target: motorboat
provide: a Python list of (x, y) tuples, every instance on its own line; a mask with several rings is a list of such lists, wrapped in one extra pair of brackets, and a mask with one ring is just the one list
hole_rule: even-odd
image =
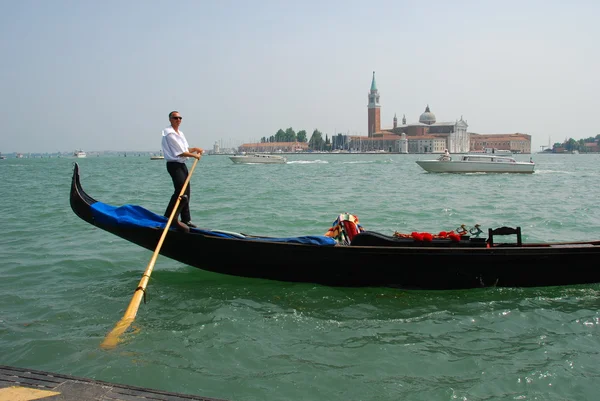
[(513, 152), (511, 150), (507, 149), (487, 148), (484, 149), (484, 150), (486, 154), (492, 154), (502, 156), (512, 156), (513, 154)]
[[(506, 227), (490, 228), (486, 231), (476, 227), (429, 233), (420, 232), (387, 234), (367, 230), (354, 214), (342, 213), (332, 223), (324, 222), (323, 234), (283, 237), (258, 236), (222, 230), (181, 226), (179, 222), (169, 225), (166, 217), (138, 205), (127, 204), (116, 206), (98, 201), (85, 192), (81, 185), (78, 162), (74, 164), (70, 193), (70, 204), (74, 214), (87, 223), (153, 252), (160, 243), (159, 254), (205, 271), (241, 277), (348, 287), (386, 287), (412, 289), (461, 289), (487, 287), (536, 287), (600, 283), (600, 268), (596, 264), (600, 256), (600, 240), (573, 242), (530, 243), (523, 241), (520, 227)], [(269, 255), (249, 262), (222, 255)]]
[(230, 156), (230, 158), (234, 163), (239, 164), (283, 164), (287, 163), (287, 159), (285, 156), (269, 154), (262, 154), (256, 153), (254, 154), (242, 154), (238, 155)]
[(161, 150), (160, 153), (157, 155), (151, 155), (150, 159), (153, 160), (164, 160), (164, 157)]
[(527, 162), (522, 162), (516, 161), (514, 157), (491, 154), (471, 154), (460, 155), (456, 161), (451, 157), (443, 155), (440, 158), (432, 160), (417, 160), (416, 163), (425, 170), (432, 173), (519, 173), (530, 174), (534, 172), (535, 164), (533, 161)]
[(469, 153), (476, 154), (488, 154), (500, 156), (513, 156), (513, 152), (512, 151), (507, 149), (489, 148), (485, 148), (482, 150), (474, 150), (469, 152)]
[(78, 158), (84, 158), (88, 155), (82, 150), (77, 150), (74, 152), (74, 156)]

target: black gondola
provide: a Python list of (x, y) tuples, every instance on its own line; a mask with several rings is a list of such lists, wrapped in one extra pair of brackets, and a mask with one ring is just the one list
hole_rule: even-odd
[[(522, 243), (520, 228), (503, 227), (489, 231), (487, 239), (462, 237), (458, 240), (448, 238), (421, 241), (410, 238), (398, 238), (368, 231), (358, 232), (346, 246), (328, 236), (272, 237), (259, 237), (224, 231), (197, 229), (184, 230), (176, 226), (170, 227), (159, 254), (207, 271), (243, 277), (350, 287), (389, 287), (409, 289), (463, 289), (496, 286), (501, 287), (536, 287), (600, 283), (600, 268), (596, 266), (600, 256), (600, 241), (551, 243)], [(97, 201), (83, 191), (80, 181), (79, 165), (74, 163), (70, 197), (71, 209), (84, 221), (152, 251), (156, 248), (168, 219), (139, 206), (129, 205), (117, 207)], [(498, 243), (498, 239), (515, 238), (512, 243)], [(255, 255), (255, 261), (242, 256)]]

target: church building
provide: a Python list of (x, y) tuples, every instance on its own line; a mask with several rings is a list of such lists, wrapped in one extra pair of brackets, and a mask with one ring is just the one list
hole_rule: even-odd
[[(398, 120), (395, 114), (392, 128), (381, 128), (381, 119), (380, 114), (381, 108), (380, 97), (375, 78), (375, 72), (373, 73), (371, 85), (368, 95), (368, 130), (367, 143), (371, 141), (375, 143), (369, 144), (371, 148), (402, 153), (443, 153), (446, 148), (451, 153), (466, 153), (476, 150), (481, 150), (485, 147), (494, 147), (511, 150), (522, 153), (530, 153), (531, 136), (519, 133), (511, 134), (490, 134), (484, 135), (467, 132), (468, 124), (462, 117), (452, 122), (438, 122), (435, 115), (427, 105), (418, 122), (407, 124), (405, 115), (403, 115), (402, 124), (398, 125)], [(353, 143), (359, 138), (352, 138)], [(360, 148), (364, 149), (362, 142)]]

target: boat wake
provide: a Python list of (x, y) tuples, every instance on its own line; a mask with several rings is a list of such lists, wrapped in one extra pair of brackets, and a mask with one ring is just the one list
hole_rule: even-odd
[(390, 158), (385, 160), (361, 160), (347, 161), (341, 163), (343, 164), (389, 164), (393, 162)]
[(320, 160), (316, 159), (318, 160), (304, 160), (288, 161), (287, 164), (329, 164), (329, 162), (324, 160)]

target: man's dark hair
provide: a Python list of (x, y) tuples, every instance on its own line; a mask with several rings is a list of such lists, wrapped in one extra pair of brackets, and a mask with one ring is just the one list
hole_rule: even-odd
[(172, 110), (169, 114), (169, 119), (171, 119), (171, 118), (174, 112), (175, 113), (179, 113), (178, 111), (174, 110), (173, 112)]

